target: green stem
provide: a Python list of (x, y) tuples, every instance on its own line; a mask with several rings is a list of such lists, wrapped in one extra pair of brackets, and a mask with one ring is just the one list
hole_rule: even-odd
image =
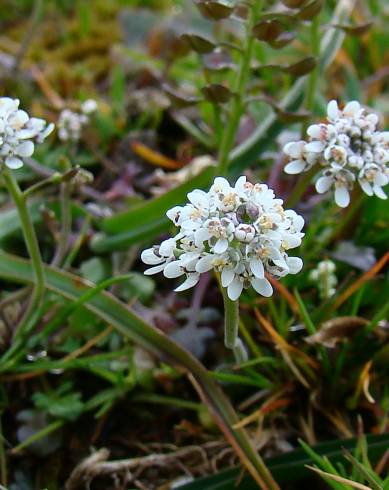
[(160, 405), (166, 405), (196, 411), (198, 412), (204, 408), (203, 404), (181, 399), (168, 396), (152, 394), (145, 393), (143, 394), (135, 395), (132, 401), (135, 402), (141, 402)]
[(228, 297), (227, 288), (221, 287), (222, 295), (223, 295), (224, 307), (225, 322), (224, 326), (225, 330), (225, 346), (233, 351), (236, 361), (239, 363), (247, 361), (247, 353), (241, 340), (238, 336), (239, 328), (239, 300), (233, 301)]
[(250, 68), (255, 39), (252, 33), (252, 29), (259, 11), (261, 10), (261, 5), (262, 1), (258, 1), (251, 4), (248, 17), (246, 24), (246, 32), (239, 71), (229, 113), (229, 117), (226, 129), (223, 134), (219, 150), (217, 171), (219, 175), (223, 175), (227, 172), (230, 161), (230, 154), (235, 141), (237, 132), (244, 107), (244, 97), (250, 72)]
[(61, 231), (59, 235), (58, 242), (58, 246), (54, 257), (51, 265), (60, 266), (66, 256), (67, 252), (69, 248), (69, 240), (71, 232), (72, 220), (71, 206), (70, 195), (70, 182), (65, 182), (61, 184), (60, 194), (61, 216)]
[(3, 170), (3, 177), (7, 188), (11, 195), (17, 209), (26, 246), (30, 257), (34, 274), (34, 287), (28, 307), (15, 331), (15, 340), (13, 345), (3, 357), (3, 360), (9, 359), (15, 350), (17, 350), (28, 332), (32, 329), (35, 324), (43, 298), (45, 287), (44, 269), (37, 238), (32, 222), (24, 194), (20, 189), (12, 173), (4, 165)]
[[(306, 98), (306, 109), (309, 111), (313, 111), (315, 103), (315, 99), (317, 86), (319, 78), (319, 64), (313, 70), (310, 75), (308, 83)], [(320, 16), (318, 15), (312, 20), (311, 27), (311, 34), (310, 38), (312, 50), (312, 55), (318, 60), (320, 56)], [(303, 135), (304, 137), (307, 127), (306, 123), (303, 128)]]
[(53, 422), (39, 431), (35, 433), (26, 439), (21, 443), (13, 448), (12, 451), (13, 454), (16, 454), (33, 443), (47, 436), (60, 428), (64, 425), (65, 421), (61, 420), (58, 420)]

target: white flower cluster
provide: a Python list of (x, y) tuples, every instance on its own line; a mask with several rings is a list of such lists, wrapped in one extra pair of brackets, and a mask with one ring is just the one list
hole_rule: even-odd
[(61, 141), (70, 141), (75, 142), (79, 141), (83, 127), (89, 123), (90, 118), (89, 116), (97, 110), (97, 102), (91, 98), (81, 104), (80, 112), (73, 111), (67, 108), (61, 111), (57, 124), (58, 128), (58, 135)]
[(338, 282), (336, 275), (336, 266), (334, 262), (328, 259), (322, 261), (318, 263), (316, 268), (310, 272), (309, 277), (312, 282), (316, 283), (319, 291), (320, 297), (323, 299), (328, 299), (336, 293), (336, 286)]
[(283, 210), (283, 201), (275, 198), (274, 192), (264, 184), (252, 184), (242, 175), (233, 188), (223, 177), (217, 177), (208, 192), (194, 190), (188, 194), (189, 203), (182, 207), (174, 207), (166, 214), (179, 229), (178, 235), (166, 240), (159, 245), (143, 251), (141, 257), (144, 263), (154, 266), (144, 272), (149, 275), (161, 272), (169, 279), (185, 275), (186, 279), (175, 291), (181, 291), (192, 287), (198, 282), (200, 274), (213, 269), (221, 273), (221, 285), (227, 288), (229, 298), (234, 301), (239, 297), (243, 289), (251, 286), (260, 294), (267, 297), (272, 295), (272, 286), (265, 276), (265, 272), (275, 277), (298, 273), (302, 267), (302, 260), (297, 257), (288, 257), (286, 251), (299, 246), (304, 235), (301, 231), (305, 221), (292, 210)]
[(308, 170), (318, 163), (324, 167), (316, 182), (316, 190), (320, 193), (324, 193), (334, 186), (335, 192), (335, 200), (338, 206), (347, 207), (350, 201), (350, 192), (353, 188), (355, 182), (358, 182), (364, 192), (370, 196), (374, 194), (383, 200), (387, 197), (382, 188), (389, 183), (389, 131), (381, 132), (377, 130), (378, 118), (377, 114), (367, 114), (357, 101), (348, 102), (342, 111), (338, 108), (337, 102), (333, 100), (328, 104), (327, 111), (328, 124), (315, 124), (310, 126), (307, 131), (309, 141), (299, 141), (289, 143), (284, 147), (284, 151), (292, 161), (286, 165), (285, 171), (290, 174), (297, 174)]
[(40, 143), (55, 129), (53, 124), (47, 124), (45, 120), (38, 118), (30, 118), (27, 112), (19, 109), (20, 100), (6, 97), (0, 97), (0, 161), (4, 162), (6, 166), (12, 169), (17, 169), (23, 166), (23, 158), (32, 156), (35, 142)]

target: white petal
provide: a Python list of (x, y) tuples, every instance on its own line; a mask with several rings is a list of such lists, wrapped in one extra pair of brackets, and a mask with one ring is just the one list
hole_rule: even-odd
[(289, 257), (287, 260), (287, 264), (289, 268), (289, 273), (292, 274), (296, 274), (300, 272), (303, 266), (303, 262), (301, 258), (297, 257)]
[(273, 289), (270, 283), (267, 279), (263, 278), (264, 279), (254, 278), (251, 282), (253, 287), (257, 292), (263, 296), (268, 297), (272, 296), (273, 292)]
[(6, 157), (5, 162), (6, 166), (11, 169), (18, 169), (22, 167), (23, 165), (23, 161), (20, 159), (16, 157)]
[(297, 174), (301, 173), (304, 169), (306, 165), (306, 163), (302, 160), (293, 160), (285, 166), (284, 171), (289, 174)]
[(202, 257), (197, 263), (195, 268), (198, 273), (204, 273), (212, 269), (213, 266), (212, 263), (214, 257), (212, 255), (208, 255), (203, 257)]
[(244, 192), (245, 188), (246, 187), (244, 187), (247, 180), (246, 176), (242, 176), (236, 181), (235, 186), (235, 190), (240, 194), (242, 194)]
[(333, 101), (330, 101), (327, 107), (327, 114), (329, 119), (334, 120), (338, 118), (339, 118), (340, 112), (336, 100), (331, 100)]
[(264, 269), (262, 261), (258, 259), (251, 259), (250, 262), (250, 268), (252, 272), (256, 277), (261, 279), (264, 278)]
[(23, 143), (19, 144), (16, 148), (15, 153), (20, 156), (23, 157), (29, 157), (33, 154), (34, 150), (34, 144), (30, 141), (24, 141)]
[(233, 281), (229, 285), (227, 290), (229, 298), (233, 301), (236, 301), (239, 297), (242, 292), (243, 288), (243, 282), (238, 279), (240, 278), (236, 277), (235, 277)]
[(313, 141), (311, 142), (306, 144), (305, 149), (308, 152), (319, 153), (323, 151), (325, 147), (325, 145), (320, 141)]
[(147, 275), (151, 275), (156, 274), (163, 271), (165, 267), (165, 263), (163, 263), (161, 264), (156, 266), (149, 269), (145, 270), (144, 274)]
[(24, 111), (22, 110), (18, 110), (9, 120), (10, 125), (15, 128), (20, 129), (21, 129), (22, 126), (28, 122), (29, 118), (28, 114)]
[(209, 239), (210, 238), (210, 234), (207, 228), (200, 228), (195, 232), (194, 237), (194, 239), (196, 247), (202, 247), (204, 241)]
[(359, 183), (364, 193), (368, 195), (368, 196), (372, 196), (373, 195), (373, 191), (372, 187), (370, 183), (366, 181), (361, 179), (360, 181), (359, 179)]
[(184, 274), (184, 271), (180, 262), (181, 261), (175, 261), (168, 263), (164, 269), (163, 273), (165, 277), (170, 278), (175, 278), (180, 276)]
[(337, 187), (335, 191), (335, 201), (338, 206), (344, 208), (348, 206), (350, 202), (350, 196), (348, 191), (346, 187)]
[(288, 249), (296, 248), (297, 247), (301, 245), (301, 237), (298, 235), (297, 235), (293, 234), (295, 235), (290, 235), (285, 237), (284, 241), (287, 243)]
[(207, 193), (197, 189), (187, 194), (189, 195), (187, 196), (189, 200), (194, 206), (203, 208), (207, 207), (208, 203)]
[(40, 142), (40, 143), (45, 139), (53, 132), (55, 127), (54, 123), (51, 123), (47, 125), (47, 126), (38, 136), (38, 142)]
[(167, 211), (166, 214), (166, 215), (172, 222), (176, 224), (176, 220), (180, 214), (183, 208), (180, 206), (175, 206)]
[(227, 239), (219, 239), (216, 243), (214, 247), (214, 252), (218, 254), (222, 254), (223, 253), (227, 250), (228, 246), (228, 242), (229, 243)]
[(383, 186), (387, 185), (389, 180), (387, 176), (380, 172), (378, 172), (375, 177), (374, 182), (374, 184), (379, 186)]
[(343, 110), (343, 113), (348, 116), (352, 116), (356, 114), (361, 108), (360, 103), (357, 101), (351, 101), (347, 103)]
[(304, 141), (298, 141), (296, 142), (290, 142), (285, 145), (283, 149), (284, 153), (285, 153), (292, 158), (297, 159), (301, 158), (302, 153), (304, 149), (306, 142)]
[(212, 188), (216, 188), (214, 189), (218, 191), (223, 191), (230, 190), (231, 187), (230, 186), (229, 182), (223, 177), (216, 177), (212, 186)]
[(235, 275), (234, 270), (233, 268), (228, 267), (224, 267), (221, 274), (221, 282), (223, 287), (228, 287), (231, 283), (233, 280)]
[(155, 255), (153, 247), (149, 249), (143, 250), (141, 254), (141, 260), (146, 264), (151, 265), (155, 265), (160, 263), (164, 261), (164, 259)]
[(374, 190), (374, 194), (378, 197), (385, 200), (387, 199), (387, 196), (381, 187), (377, 185), (374, 185), (373, 190)]
[(36, 131), (35, 128), (26, 128), (19, 130), (17, 133), (17, 137), (20, 139), (27, 139), (32, 138), (36, 135)]
[(331, 177), (321, 176), (316, 182), (315, 187), (317, 191), (317, 192), (321, 194), (326, 192), (329, 190), (333, 183), (333, 179)]
[(160, 255), (164, 257), (171, 257), (176, 246), (176, 240), (172, 238), (169, 239), (165, 240), (160, 244), (159, 251)]
[(196, 285), (199, 280), (200, 276), (199, 274), (190, 274), (184, 282), (178, 287), (173, 291), (178, 292), (186, 290)]
[(322, 130), (320, 125), (316, 124), (309, 126), (307, 130), (307, 134), (312, 138), (319, 139), (321, 135)]

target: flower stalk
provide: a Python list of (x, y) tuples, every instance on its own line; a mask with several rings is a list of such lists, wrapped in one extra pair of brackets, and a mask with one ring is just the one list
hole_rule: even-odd
[(246, 28), (245, 37), (240, 66), (229, 114), (228, 122), (221, 141), (218, 157), (218, 165), (216, 169), (217, 175), (226, 175), (230, 161), (230, 154), (233, 147), (244, 107), (244, 96), (250, 71), (251, 60), (252, 60), (255, 38), (252, 33), (252, 30), (261, 7), (262, 1), (250, 2), (248, 17), (246, 24)]
[(225, 346), (233, 351), (236, 361), (239, 363), (245, 362), (248, 357), (247, 353), (242, 341), (239, 337), (239, 300), (232, 301), (229, 297), (226, 288), (220, 287), (223, 296), (224, 308), (224, 313), (225, 317), (224, 321), (225, 335)]

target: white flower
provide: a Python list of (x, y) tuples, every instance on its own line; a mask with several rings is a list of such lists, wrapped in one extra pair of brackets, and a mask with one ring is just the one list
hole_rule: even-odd
[(374, 114), (367, 114), (357, 101), (348, 102), (343, 110), (339, 109), (337, 102), (333, 100), (327, 106), (327, 124), (315, 124), (309, 127), (307, 131), (310, 140), (291, 142), (284, 146), (284, 151), (291, 161), (285, 166), (285, 171), (290, 174), (297, 174), (308, 170), (317, 163), (324, 167), (319, 173), (315, 184), (317, 192), (323, 193), (333, 188), (337, 205), (341, 207), (347, 207), (350, 201), (350, 192), (357, 181), (364, 193), (370, 196), (375, 195), (383, 200), (387, 197), (382, 188), (389, 183), (389, 132), (381, 132), (377, 129), (378, 117)]
[(91, 114), (96, 111), (98, 107), (96, 101), (92, 99), (88, 99), (80, 105), (80, 112), (76, 112), (67, 108), (62, 110), (59, 116), (57, 125), (58, 127), (58, 135), (60, 140), (76, 142), (80, 140), (81, 136), (82, 130), (89, 122)]
[(54, 124), (47, 124), (45, 120), (37, 118), (30, 118), (28, 114), (24, 111), (19, 109), (20, 100), (16, 99), (12, 99), (7, 97), (0, 97), (0, 161), (4, 162), (6, 166), (12, 169), (17, 169), (23, 166), (23, 158), (32, 156), (35, 142), (40, 143), (54, 130)]
[(323, 299), (328, 299), (336, 293), (336, 286), (338, 282), (336, 275), (336, 266), (334, 262), (330, 260), (323, 260), (317, 264), (317, 267), (310, 272), (309, 277), (312, 282), (316, 283), (318, 288), (320, 297)]
[(88, 99), (82, 103), (81, 106), (81, 111), (85, 114), (90, 114), (96, 111), (98, 107), (97, 102), (93, 99)]
[(144, 273), (151, 274), (163, 272), (166, 278), (174, 278), (185, 276), (186, 280), (175, 291), (181, 291), (195, 285), (202, 273), (212, 270), (220, 272), (222, 286), (226, 288), (231, 300), (236, 300), (245, 288), (252, 286), (262, 296), (272, 296), (273, 289), (264, 273), (277, 277), (298, 273), (302, 267), (302, 260), (297, 257), (288, 257), (287, 250), (298, 247), (304, 235), (301, 231), (304, 225), (304, 220), (292, 210), (283, 210), (281, 199), (276, 199), (273, 191), (264, 184), (252, 184), (246, 181), (246, 177), (240, 177), (233, 188), (225, 178), (217, 177), (207, 193), (196, 189), (188, 194), (189, 203), (184, 206), (176, 206), (167, 212), (167, 216), (179, 229), (178, 234), (160, 245), (143, 251), (141, 258), (147, 264), (153, 266)]

